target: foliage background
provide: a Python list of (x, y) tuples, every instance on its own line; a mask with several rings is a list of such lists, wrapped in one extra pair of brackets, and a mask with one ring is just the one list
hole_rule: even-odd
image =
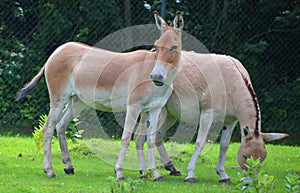
[[(125, 27), (142, 24), (154, 23), (152, 10), (157, 10), (164, 13), (164, 17), (168, 20), (174, 18), (174, 14), (178, 9), (183, 13), (185, 20), (185, 31), (196, 37), (212, 52), (232, 55), (242, 61), (250, 75), (259, 100), (262, 113), (262, 130), (270, 132), (287, 132), (292, 136), (283, 143), (294, 143), (299, 144), (300, 133), (298, 123), (300, 115), (300, 49), (300, 2), (295, 0), (262, 0), (258, 1), (242, 0), (200, 0), (196, 1), (180, 0), (165, 0), (165, 9), (162, 9), (162, 2), (154, 0), (143, 1), (139, 0), (83, 0), (53, 1), (39, 0), (33, 1), (1, 0), (0, 5), (0, 123), (0, 133), (14, 132), (31, 133), (34, 125), (38, 125), (38, 117), (42, 114), (47, 114), (49, 107), (47, 88), (44, 79), (25, 100), (15, 102), (15, 95), (20, 88), (30, 80), (39, 70), (53, 51), (61, 44), (71, 41), (80, 41), (92, 45), (109, 34)], [(109, 135), (120, 136), (121, 130), (111, 114), (98, 112), (98, 115), (106, 130), (111, 132)], [(151, 9), (147, 9), (147, 5), (151, 5)]]

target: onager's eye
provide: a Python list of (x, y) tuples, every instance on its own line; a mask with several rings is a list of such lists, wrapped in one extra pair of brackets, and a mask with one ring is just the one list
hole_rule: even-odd
[(170, 48), (171, 53), (172, 52), (175, 52), (177, 50), (178, 46), (174, 45)]
[(151, 49), (150, 51), (153, 52), (157, 51), (156, 50), (155, 44)]

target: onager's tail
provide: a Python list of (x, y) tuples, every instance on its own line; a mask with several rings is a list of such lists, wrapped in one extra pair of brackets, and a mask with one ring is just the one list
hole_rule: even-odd
[(42, 76), (44, 75), (45, 66), (45, 64), (35, 77), (20, 90), (17, 94), (16, 101), (20, 100), (21, 99), (27, 95), (39, 82)]

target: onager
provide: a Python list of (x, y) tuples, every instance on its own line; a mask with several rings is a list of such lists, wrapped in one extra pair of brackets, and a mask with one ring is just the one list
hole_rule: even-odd
[(149, 168), (151, 168), (154, 175), (154, 180), (162, 180), (163, 178), (155, 168), (154, 150), (156, 135), (156, 128), (161, 109), (166, 103), (172, 92), (174, 79), (177, 74), (181, 51), (181, 38), (184, 22), (181, 14), (177, 12), (173, 23), (175, 27), (170, 27), (155, 11), (154, 15), (157, 26), (162, 33), (161, 37), (154, 43), (157, 52), (151, 52), (144, 50), (136, 51), (128, 53), (118, 53), (96, 48), (79, 43), (67, 43), (56, 49), (48, 59), (46, 63), (39, 72), (18, 94), (17, 100), (23, 97), (37, 85), (43, 74), (45, 74), (50, 100), (50, 109), (47, 121), (43, 128), (44, 136), (44, 171), (50, 177), (56, 177), (52, 167), (51, 154), (51, 142), (55, 128), (57, 130), (60, 147), (62, 154), (62, 160), (65, 165), (64, 171), (68, 174), (73, 174), (74, 170), (69, 153), (66, 141), (65, 130), (72, 118), (81, 111), (86, 106), (92, 107), (101, 111), (120, 112), (126, 112), (124, 129), (121, 140), (121, 148), (119, 156), (115, 166), (116, 175), (119, 180), (123, 180), (122, 165), (138, 116), (141, 114), (146, 118), (149, 124), (148, 130), (149, 162)]
[[(165, 118), (162, 128), (158, 132), (156, 141), (156, 145), (166, 169), (171, 171), (170, 175), (181, 175), (180, 171), (177, 170), (166, 151), (163, 142), (163, 136), (168, 128), (174, 124), (177, 119), (196, 125), (199, 124), (198, 135), (196, 141), (196, 147), (187, 168), (187, 176), (184, 181), (193, 182), (197, 182), (194, 173), (197, 159), (207, 140), (207, 136), (209, 132), (213, 132), (217, 135), (222, 130), (219, 156), (216, 171), (220, 177), (219, 182), (230, 182), (230, 177), (226, 174), (224, 164), (227, 151), (233, 130), (239, 121), (241, 132), (241, 143), (237, 154), (238, 162), (241, 168), (245, 170), (246, 159), (252, 156), (255, 159), (265, 160), (267, 154), (264, 142), (279, 139), (288, 136), (287, 134), (275, 133), (261, 133), (261, 115), (258, 100), (248, 73), (241, 63), (236, 59), (230, 56), (211, 54), (201, 54), (182, 51), (179, 71), (174, 81), (174, 87), (173, 92), (166, 105), (166, 111), (161, 111)], [(141, 174), (144, 175), (145, 167), (145, 161), (143, 153), (143, 145), (146, 133), (145, 120), (142, 119), (135, 136)]]

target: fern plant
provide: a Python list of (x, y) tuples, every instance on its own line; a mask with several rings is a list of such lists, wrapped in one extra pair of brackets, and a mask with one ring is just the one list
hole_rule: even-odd
[[(38, 127), (34, 127), (34, 130), (32, 134), (35, 141), (36, 146), (39, 151), (43, 146), (44, 145), (43, 138), (43, 127), (47, 120), (47, 115), (44, 114), (39, 117), (39, 123)], [(76, 138), (82, 138), (81, 134), (85, 131), (83, 130), (77, 130), (76, 126), (77, 126), (81, 123), (78, 121), (78, 117), (75, 117), (69, 125), (66, 132), (66, 137), (72, 141), (73, 143), (77, 143)]]
[(34, 127), (33, 136), (34, 140), (35, 140), (36, 147), (39, 151), (43, 146), (44, 145), (43, 138), (43, 127), (46, 122), (47, 118), (47, 115), (43, 114), (45, 115), (40, 115), (39, 123), (38, 127)]

